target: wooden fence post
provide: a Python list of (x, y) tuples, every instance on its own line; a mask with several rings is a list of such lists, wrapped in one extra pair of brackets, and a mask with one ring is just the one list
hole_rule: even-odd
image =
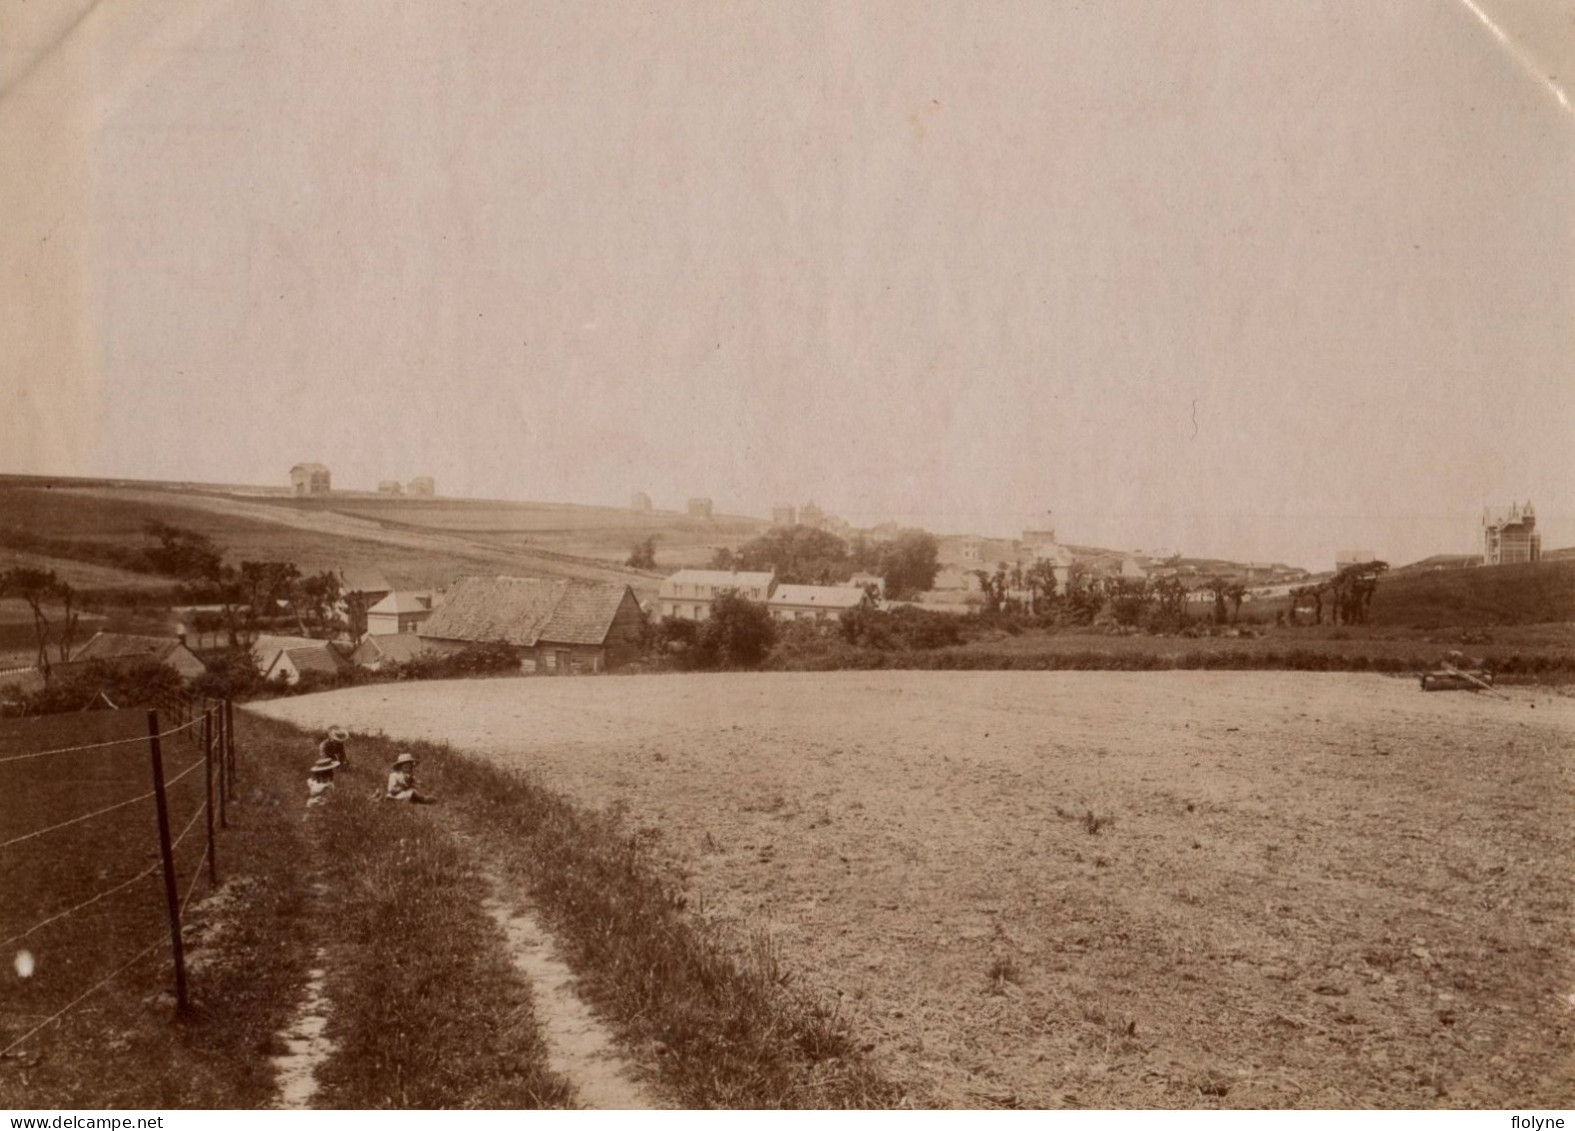
[(202, 726), (206, 794), (205, 809), (208, 869), (210, 886), (217, 885), (216, 848), (214, 817), (214, 741), (213, 712), (209, 710), (204, 713)]
[(227, 829), (227, 774), (228, 770), (226, 752), (226, 720), (221, 702), (214, 712), (216, 727), (214, 739), (214, 748), (218, 761), (218, 791), (220, 828)]
[(226, 715), (226, 732), (227, 754), (229, 765), (230, 786), (233, 794), (236, 774), (236, 765), (234, 733), (233, 701), (226, 699), (224, 703), (224, 708)]
[(157, 710), (148, 710), (147, 718), (160, 850), (175, 972), (177, 1009), (184, 1013), (188, 1008), (184, 957), (176, 879), (173, 860)]

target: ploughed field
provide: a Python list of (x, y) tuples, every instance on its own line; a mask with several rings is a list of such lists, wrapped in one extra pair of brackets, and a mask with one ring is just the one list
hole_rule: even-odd
[(441, 740), (539, 775), (543, 783), (594, 806), (626, 806), (631, 824), (648, 829), (688, 881), (695, 913), (724, 923), (746, 947), (768, 932), (797, 985), (838, 1006), (916, 1102), (957, 1106), (1570, 1106), (1574, 1101), (1575, 970), (1572, 925), (1575, 698), (1512, 688), (1506, 697), (1419, 692), (1415, 681), (1368, 674), (1181, 672), (907, 672), (684, 675), (378, 685), (257, 705), (260, 712), (302, 723)]

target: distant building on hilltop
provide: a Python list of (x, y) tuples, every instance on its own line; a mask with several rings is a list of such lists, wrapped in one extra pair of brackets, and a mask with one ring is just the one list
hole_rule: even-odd
[(642, 513), (650, 513), (653, 508), (652, 500), (646, 492), (636, 491), (631, 494), (630, 505), (631, 510)]
[(412, 496), (419, 496), (430, 497), (435, 495), (435, 480), (429, 476), (417, 476), (410, 481), (408, 487), (408, 494)]
[(797, 524), (797, 511), (793, 505), (773, 507), (771, 519), (773, 526), (792, 526)]
[(811, 501), (800, 508), (798, 514), (798, 524), (817, 529), (825, 528), (827, 521), (827, 515), (815, 502)]
[(1370, 549), (1347, 549), (1336, 552), (1335, 567), (1336, 571), (1354, 565), (1360, 565), (1376, 560), (1376, 554)]
[(324, 464), (312, 462), (297, 464), (290, 469), (290, 477), (293, 490), (295, 495), (307, 495), (328, 494), (331, 490), (331, 478), (329, 468)]
[(687, 514), (691, 517), (710, 519), (713, 513), (713, 502), (710, 498), (700, 497), (695, 497), (687, 500), (686, 508)]
[(379, 493), (391, 495), (402, 495), (404, 491), (402, 484), (396, 480), (384, 480), (379, 482), (377, 489)]
[(1483, 563), (1487, 566), (1541, 561), (1541, 535), (1535, 529), (1535, 512), (1529, 500), (1524, 506), (1512, 502), (1508, 507), (1485, 507), (1482, 516)]

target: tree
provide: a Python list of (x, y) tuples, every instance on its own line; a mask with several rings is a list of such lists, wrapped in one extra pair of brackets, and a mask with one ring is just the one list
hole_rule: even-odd
[(287, 598), (304, 635), (329, 636), (344, 625), (338, 615), (341, 593), (341, 586), (338, 576), (331, 571), (324, 571), (318, 574), (302, 577), (290, 586)]
[(908, 529), (900, 532), (895, 539), (881, 547), (880, 571), (885, 580), (888, 597), (901, 598), (931, 589), (939, 569), (937, 541), (934, 536), (923, 530)]
[(29, 567), (12, 567), (0, 574), (0, 596), (19, 598), (26, 602), (33, 616), (37, 650), (35, 663), (47, 682), (50, 670), (48, 651), (50, 623), (43, 604), (54, 596), (61, 584), (53, 572)]
[(775, 627), (765, 606), (734, 595), (725, 595), (715, 599), (712, 604), (710, 617), (701, 624), (695, 649), (697, 666), (736, 668), (758, 667), (775, 640)]
[(733, 568), (751, 571), (773, 571), (780, 582), (792, 584), (827, 584), (847, 580), (854, 570), (845, 541), (830, 532), (800, 524), (775, 529), (741, 546), (733, 556)]
[(220, 578), (222, 566), (222, 554), (211, 538), (198, 532), (181, 528), (154, 518), (144, 524), (144, 535), (158, 544), (142, 552), (152, 571), (188, 581), (203, 580), (215, 581)]
[(651, 535), (635, 543), (625, 564), (632, 568), (648, 570), (658, 569), (655, 554), (655, 547), (656, 539), (655, 535)]

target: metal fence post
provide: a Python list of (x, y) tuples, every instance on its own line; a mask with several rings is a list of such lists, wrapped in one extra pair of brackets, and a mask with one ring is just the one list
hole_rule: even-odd
[(175, 974), (177, 1006), (179, 1011), (185, 1012), (187, 1008), (186, 976), (177, 889), (172, 851), (157, 710), (148, 710), (147, 715), (151, 762), (157, 815), (158, 831)]

